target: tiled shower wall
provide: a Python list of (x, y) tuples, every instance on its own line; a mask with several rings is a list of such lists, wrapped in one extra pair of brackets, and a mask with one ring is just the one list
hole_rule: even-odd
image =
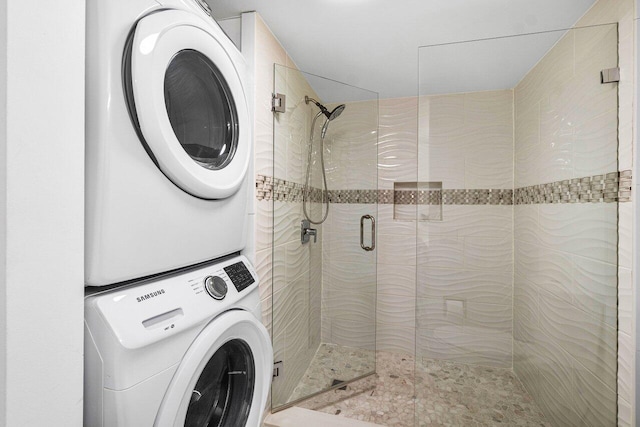
[[(465, 363), (511, 368), (512, 364), (512, 341), (513, 209), (511, 196), (513, 184), (513, 90), (420, 97), (420, 124), (418, 178), (420, 182), (441, 182), (446, 195), (448, 189), (469, 190), (472, 197), (445, 199), (441, 221), (427, 220), (422, 213), (422, 206), (418, 205), (417, 274), (417, 349), (419, 357), (449, 360)], [(490, 192), (504, 193), (505, 198), (474, 198), (475, 194)]]
[[(377, 349), (411, 353), (415, 350), (416, 300), (431, 300), (431, 295), (422, 294), (428, 287), (416, 285), (416, 222), (393, 220), (393, 204), (380, 204), (378, 208), (378, 270)], [(418, 180), (418, 161), (416, 157), (418, 105), (417, 97), (380, 100), (378, 158), (378, 185), (381, 190), (392, 190), (394, 181), (414, 182)], [(630, 425), (633, 399), (634, 333), (630, 300), (634, 297), (631, 276), (631, 248), (632, 212), (630, 203), (620, 203), (619, 244), (619, 288), (620, 310), (618, 341), (619, 352), (618, 369), (618, 416), (620, 425)], [(620, 171), (631, 169), (632, 150), (631, 127), (633, 112), (633, 85), (631, 81), (633, 66), (633, 14), (630, 0), (599, 0), (578, 26), (607, 22), (619, 22), (619, 63), (622, 69), (619, 106)], [(294, 65), (258, 16), (256, 36), (256, 61), (258, 65), (256, 76), (256, 169), (258, 175), (273, 176), (272, 119), (269, 102), (273, 83), (273, 63)], [(464, 234), (479, 228), (475, 221), (498, 233), (511, 219), (507, 206), (453, 206), (444, 206), (443, 218), (451, 220), (451, 235), (443, 228), (436, 232), (443, 224), (424, 223), (420, 225), (453, 240), (466, 239)], [(443, 275), (436, 280), (451, 285), (452, 292), (455, 286), (472, 290), (475, 282), (487, 288), (487, 304), (508, 305), (502, 298), (509, 298), (508, 271), (465, 273), (464, 260), (460, 269), (456, 269), (440, 268)], [(264, 320), (271, 330), (271, 225), (273, 214), (268, 201), (259, 201), (257, 208), (257, 259), (262, 279)], [(516, 210), (516, 226), (515, 241), (526, 242), (527, 226), (519, 227), (519, 220), (528, 221), (526, 212), (532, 205), (517, 205)], [(541, 228), (540, 218), (555, 221), (563, 216), (549, 209), (567, 205), (537, 207), (543, 212), (535, 226)], [(583, 385), (583, 393), (591, 393), (594, 389), (586, 387), (585, 376), (595, 374), (585, 369), (574, 373), (573, 384)], [(285, 277), (286, 251), (283, 256), (277, 256), (275, 260), (281, 270), (275, 276)], [(561, 390), (562, 368), (554, 373), (547, 364), (546, 376), (551, 375)], [(458, 174), (450, 179), (442, 179), (446, 189), (448, 181), (461, 183), (447, 188), (463, 188), (464, 179)], [(515, 333), (518, 338), (520, 292), (516, 290)], [(541, 303), (553, 313), (558, 313), (556, 303), (564, 303), (561, 298)], [(308, 268), (304, 261), (289, 272), (294, 275), (314, 266), (311, 261)], [(495, 337), (505, 333), (507, 325), (494, 322), (497, 327)], [(581, 395), (578, 408), (585, 410), (585, 396)], [(425, 336), (419, 336), (419, 342), (428, 342), (428, 322)], [(609, 390), (608, 398), (602, 400), (610, 409), (612, 396)], [(420, 326), (430, 319), (420, 316)], [(553, 169), (550, 164), (540, 163), (547, 169)], [(491, 177), (490, 169), (485, 170), (486, 177)], [(481, 237), (500, 239), (498, 235)], [(420, 273), (420, 281), (425, 280), (424, 273)], [(473, 165), (474, 159), (470, 158), (468, 164)], [(481, 167), (483, 162), (476, 162), (476, 166)], [(516, 355), (516, 371), (519, 362)], [(340, 206), (334, 212), (339, 213)]]
[[(299, 224), (303, 215), (300, 189), (304, 179), (304, 164), (306, 156), (305, 140), (312, 116), (312, 108), (304, 104), (304, 95), (315, 95), (275, 37), (257, 14), (252, 13), (243, 20), (243, 25), (253, 24), (255, 32), (255, 125), (254, 129), (256, 184), (256, 267), (261, 279), (260, 288), (264, 323), (272, 336), (274, 348), (274, 361), (284, 361), (284, 374), (274, 382), (272, 397), (276, 405), (285, 403), (307, 368), (320, 341), (321, 235), (317, 245), (301, 245)], [(288, 92), (287, 112), (277, 116), (275, 142), (271, 95), (274, 89), (274, 76), (278, 89)], [(297, 125), (289, 127), (289, 121), (294, 121)], [(274, 73), (274, 64), (286, 65), (277, 67)]]
[[(369, 197), (376, 192), (366, 191), (355, 202), (355, 195), (347, 190), (375, 190), (377, 186), (377, 157), (378, 101), (374, 99), (368, 101), (348, 102), (342, 114), (330, 123), (324, 143), (327, 175), (327, 185), (330, 190), (341, 190), (330, 192), (332, 201), (327, 219), (322, 228), (323, 251), (322, 262), (322, 342), (374, 351), (376, 339), (376, 251), (363, 251), (360, 245), (360, 217), (366, 214), (377, 216), (376, 197)], [(317, 163), (312, 173), (319, 178), (319, 167)], [(337, 104), (328, 104), (327, 109), (332, 110)], [(320, 141), (317, 137), (316, 144), (320, 147)], [(339, 199), (349, 203), (338, 203)]]
[[(551, 421), (558, 425), (615, 425), (618, 404), (619, 425), (631, 425), (629, 404), (632, 400), (629, 381), (632, 352), (624, 350), (632, 342), (624, 302), (631, 287), (631, 205), (628, 201), (630, 182), (632, 136), (631, 132), (633, 56), (632, 2), (599, 1), (579, 23), (577, 27), (606, 22), (621, 22), (617, 25), (576, 29), (568, 32), (515, 88), (515, 181), (517, 205), (515, 209), (514, 358), (515, 371)], [(565, 186), (576, 193), (573, 201), (552, 204), (522, 196), (522, 188), (577, 178)], [(601, 85), (600, 69), (614, 67), (619, 63), (622, 75), (619, 85)], [(617, 195), (618, 179), (622, 190), (618, 216)], [(618, 288), (620, 292), (620, 322), (617, 321)], [(620, 345), (619, 373), (616, 369), (618, 341)], [(575, 200), (593, 197), (593, 203)]]

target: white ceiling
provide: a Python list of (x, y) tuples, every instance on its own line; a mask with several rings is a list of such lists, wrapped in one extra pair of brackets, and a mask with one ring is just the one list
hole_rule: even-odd
[[(595, 0), (302, 0), (208, 0), (216, 20), (237, 16), (242, 12), (255, 10), (260, 14), (301, 70), (377, 92), (383, 98), (415, 96), (418, 88), (418, 47), (437, 44), (569, 28), (588, 10)], [(512, 88), (555, 42), (562, 33), (507, 40), (466, 45), (457, 44), (421, 50), (423, 77), (427, 71), (434, 81), (444, 81), (435, 76), (455, 76), (461, 90), (441, 84), (430, 88), (430, 92), (445, 92)], [(481, 73), (473, 73), (468, 70), (487, 70)], [(430, 71), (425, 69), (425, 64), (430, 64)]]

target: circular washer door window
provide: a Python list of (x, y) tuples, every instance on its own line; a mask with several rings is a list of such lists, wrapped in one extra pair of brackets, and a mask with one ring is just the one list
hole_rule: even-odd
[(269, 393), (273, 364), (273, 350), (268, 333), (260, 321), (248, 312), (240, 310), (231, 310), (216, 317), (200, 332), (183, 357), (166, 391), (153, 427), (201, 427), (208, 426), (225, 427), (256, 426), (260, 424)]
[(221, 348), (216, 351), (204, 368), (193, 390), (187, 410), (184, 426), (189, 427), (215, 426), (217, 427), (246, 426), (249, 415), (254, 392), (255, 372), (254, 360), (249, 347), (245, 341), (235, 339), (225, 343)]
[(148, 153), (164, 175), (185, 192), (202, 199), (219, 199), (229, 197), (237, 191), (244, 179), (248, 168), (251, 142), (249, 114), (240, 69), (242, 60), (219, 28), (189, 12), (176, 10), (165, 10), (145, 16), (136, 25), (129, 38), (124, 59), (124, 84), (129, 111), (139, 136)]

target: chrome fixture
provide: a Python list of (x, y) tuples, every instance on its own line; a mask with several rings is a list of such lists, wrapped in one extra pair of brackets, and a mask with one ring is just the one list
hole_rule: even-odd
[(602, 70), (601, 73), (601, 83), (603, 84), (619, 82), (620, 80), (620, 68), (616, 67), (617, 68), (611, 68)]
[(286, 112), (286, 95), (278, 93), (272, 93), (272, 112), (282, 113)]
[[(362, 216), (360, 220), (360, 244), (362, 249), (366, 251), (373, 251), (375, 248), (376, 233), (375, 226), (375, 220), (373, 216), (367, 214)], [(371, 221), (371, 243), (368, 247), (364, 243), (364, 221), (368, 219)]]
[[(323, 152), (324, 152), (324, 139), (330, 122), (339, 117), (346, 108), (346, 104), (340, 104), (330, 112), (324, 105), (313, 99), (305, 95), (305, 103), (313, 102), (320, 110), (314, 118), (312, 123), (309, 140), (308, 155), (306, 172), (305, 185), (303, 192), (303, 210), (306, 220), (313, 224), (322, 224), (326, 219), (328, 215), (329, 209), (328, 191), (326, 177)], [(315, 125), (317, 120), (321, 115), (325, 115), (325, 122), (322, 127), (321, 134), (320, 159), (323, 182), (322, 197), (323, 204), (325, 207), (325, 211), (322, 217), (319, 221), (312, 220), (307, 209), (311, 188), (311, 166), (312, 160), (313, 138)]]
[(304, 244), (309, 242), (310, 241), (310, 237), (313, 236), (315, 244), (317, 241), (317, 229), (313, 228), (310, 228), (310, 221), (305, 219), (301, 221), (301, 243)]

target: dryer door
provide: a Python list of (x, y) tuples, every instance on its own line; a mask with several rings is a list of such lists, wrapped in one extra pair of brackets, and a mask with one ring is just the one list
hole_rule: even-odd
[(257, 319), (247, 312), (235, 310), (223, 314), (211, 322), (197, 338), (187, 352), (174, 376), (161, 405), (154, 426), (159, 427), (202, 427), (206, 426), (229, 427), (259, 426), (269, 390), (273, 364), (272, 349), (267, 331)]
[(139, 20), (128, 39), (124, 55), (123, 80), (129, 111), (139, 137), (150, 156), (164, 174), (177, 186), (191, 195), (205, 199), (219, 199), (228, 197), (237, 191), (247, 172), (251, 146), (249, 113), (242, 80), (244, 65), (237, 52), (214, 22), (208, 22), (190, 12), (175, 10), (163, 10), (146, 16)]

